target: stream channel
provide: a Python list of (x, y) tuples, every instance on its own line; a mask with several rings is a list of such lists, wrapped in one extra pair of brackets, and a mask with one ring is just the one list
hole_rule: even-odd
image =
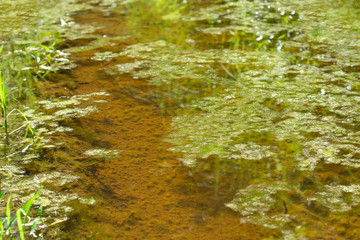
[[(24, 113), (37, 138), (33, 141), (23, 137), (24, 128), (17, 129), (2, 146), (4, 154), (1, 159), (1, 189), (9, 189), (16, 204), (24, 203), (43, 184), (40, 194), (34, 203), (33, 212), (43, 205), (43, 216), (35, 234), (45, 239), (348, 239), (359, 239), (360, 215), (360, 81), (360, 6), (357, 0), (336, 1), (304, 0), (187, 0), (68, 0), (56, 1), (4, 0), (0, 4), (1, 23), (0, 40), (4, 45), (1, 69), (8, 80), (9, 108), (18, 108)], [(13, 130), (22, 125), (23, 117), (18, 113), (10, 123)]]

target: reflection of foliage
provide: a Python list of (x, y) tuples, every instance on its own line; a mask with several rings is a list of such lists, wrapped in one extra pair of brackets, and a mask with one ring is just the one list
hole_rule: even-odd
[[(304, 65), (290, 65), (287, 56), (281, 53), (268, 54), (264, 53), (251, 53), (244, 56), (241, 52), (231, 51), (192, 51), (180, 50), (161, 41), (145, 45), (135, 45), (123, 52), (128, 56), (140, 57), (146, 60), (118, 65), (114, 70), (121, 73), (129, 73), (138, 78), (150, 78), (153, 84), (174, 86), (174, 82), (189, 77), (193, 80), (217, 85), (228, 85), (227, 94), (204, 98), (203, 100), (193, 104), (192, 108), (204, 111), (204, 115), (183, 117), (174, 123), (175, 127), (179, 129), (180, 139), (189, 139), (181, 134), (181, 129), (193, 130), (195, 131), (185, 133), (193, 138), (196, 134), (199, 140), (193, 139), (193, 145), (183, 144), (188, 148), (181, 150), (189, 153), (195, 151), (199, 153), (205, 151), (196, 149), (207, 146), (206, 142), (216, 138), (216, 143), (209, 143), (209, 146), (217, 146), (219, 142), (227, 143), (235, 140), (227, 133), (240, 134), (249, 130), (250, 125), (257, 131), (268, 132), (275, 135), (275, 141), (285, 141), (296, 136), (304, 141), (303, 145), (311, 147), (307, 151), (323, 155), (329, 148), (325, 144), (322, 151), (319, 144), (312, 144), (317, 138), (310, 137), (316, 132), (322, 135), (326, 134), (334, 139), (341, 134), (349, 133), (342, 120), (332, 115), (345, 116), (354, 113), (353, 120), (357, 119), (357, 105), (352, 104), (359, 99), (355, 96), (340, 94), (350, 92), (346, 86), (354, 83), (355, 78), (353, 74), (347, 74), (341, 71), (336, 71), (331, 76), (315, 67)], [(198, 65), (202, 63), (213, 63), (217, 62), (230, 63), (235, 62), (237, 57), (244, 60), (244, 65), (236, 64), (243, 71), (238, 74), (237, 80), (219, 77), (216, 70), (207, 65)], [(317, 117), (319, 109), (331, 105), (333, 114), (327, 111), (328, 115), (321, 118)], [(326, 80), (337, 81), (346, 81), (346, 77), (348, 82), (343, 88), (326, 84)], [(270, 63), (267, 72), (255, 68)], [(344, 158), (340, 162), (347, 165), (352, 163)], [(291, 70), (292, 79), (284, 79)], [(273, 97), (266, 95), (269, 90), (273, 91)], [(241, 94), (233, 87), (241, 87)], [(267, 61), (263, 61), (260, 57), (265, 55)], [(340, 144), (348, 139), (338, 140)], [(176, 91), (169, 86), (169, 91)], [(348, 112), (341, 111), (346, 107)], [(325, 143), (323, 135), (321, 143)], [(173, 141), (179, 143), (179, 138)], [(166, 51), (172, 49), (171, 54)], [(195, 88), (190, 84), (188, 88)], [(198, 140), (203, 143), (198, 145)], [(244, 85), (250, 87), (244, 89)], [(201, 136), (203, 132), (207, 136)], [(219, 123), (215, 126), (217, 119)], [(327, 94), (322, 94), (323, 90)], [(310, 86), (314, 87), (311, 91)]]
[[(173, 132), (166, 140), (174, 144), (171, 150), (183, 153), (182, 161), (204, 177), (218, 187), (222, 180), (240, 189), (236, 197), (226, 205), (242, 213), (245, 221), (286, 229), (283, 233), (295, 237), (307, 235), (317, 238), (319, 229), (328, 230), (319, 219), (332, 224), (345, 216), (335, 214), (341, 210), (353, 210), (359, 208), (358, 194), (353, 181), (358, 181), (351, 171), (358, 173), (357, 169), (360, 165), (360, 137), (358, 133), (360, 99), (358, 93), (360, 89), (358, 67), (359, 57), (358, 24), (358, 9), (353, 10), (351, 20), (345, 15), (349, 10), (349, 3), (337, 8), (328, 3), (324, 9), (323, 2), (317, 0), (295, 1), (226, 0), (189, 13), (183, 17), (192, 31), (184, 30), (174, 37), (158, 36), (155, 42), (143, 32), (143, 43), (130, 46), (120, 53), (107, 53), (96, 60), (108, 60), (114, 57), (125, 55), (135, 60), (107, 69), (110, 73), (130, 74), (136, 78), (144, 78), (166, 90), (183, 108), (182, 114), (173, 119)], [(177, 41), (176, 37), (193, 40), (192, 50)], [(140, 20), (133, 14), (133, 22)], [(185, 26), (176, 19), (177, 26)]]
[[(139, 0), (134, 3), (129, 5), (133, 8), (132, 11), (139, 11), (140, 17), (144, 18), (145, 19), (152, 19), (152, 21), (159, 21), (163, 20), (167, 21), (168, 20), (172, 21), (179, 20), (181, 16), (182, 11), (186, 5), (179, 3), (179, 1), (175, 0)], [(139, 9), (139, 5), (141, 7), (147, 8), (146, 9), (147, 10), (143, 12), (141, 11), (145, 9)], [(152, 17), (146, 16), (146, 15), (150, 13)]]
[(136, 36), (140, 42), (147, 42), (153, 40), (165, 39), (169, 41), (185, 47), (191, 45), (194, 41), (190, 38), (188, 38), (191, 31), (192, 22), (185, 22), (181, 20), (191, 5), (186, 3), (188, 1), (168, 0), (136, 0), (126, 6), (129, 8), (127, 21), (133, 30), (132, 35)]

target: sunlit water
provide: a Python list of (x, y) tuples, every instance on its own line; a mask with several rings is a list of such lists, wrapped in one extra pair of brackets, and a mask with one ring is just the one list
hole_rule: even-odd
[[(39, 202), (47, 209), (44, 234), (45, 238), (78, 239), (358, 239), (360, 192), (359, 173), (360, 161), (359, 109), (360, 43), (360, 6), (356, 0), (323, 2), (318, 0), (294, 1), (241, 0), (211, 1), (119, 1), (46, 1), (47, 7), (27, 1), (6, 1), (0, 5), (4, 19), (14, 21), (1, 31), (3, 42), (21, 51), (8, 47), (2, 58), (17, 61), (16, 54), (34, 53), (45, 59), (48, 53), (55, 58), (53, 62), (39, 61), (35, 67), (27, 60), (16, 65), (38, 74), (38, 92), (32, 93), (27, 85), (15, 88), (25, 93), (29, 103), (37, 96), (36, 106), (26, 111), (38, 135), (43, 138), (38, 149), (28, 154), (16, 154), (16, 159), (3, 165), (2, 185), (9, 188), (20, 198), (39, 187), (33, 182), (45, 182)], [(50, 46), (56, 40), (59, 51), (43, 48), (39, 43)], [(21, 18), (14, 18), (16, 11), (23, 13)], [(59, 72), (47, 75), (46, 70)]]

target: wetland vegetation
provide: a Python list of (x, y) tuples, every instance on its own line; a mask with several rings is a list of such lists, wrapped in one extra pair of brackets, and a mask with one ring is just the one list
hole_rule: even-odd
[[(3, 140), (0, 144), (3, 153), (0, 157), (0, 188), (3, 192), (0, 207), (2, 211), (1, 238), (11, 237), (15, 230), (6, 231), (6, 226), (18, 219), (18, 229), (13, 238), (69, 239), (357, 239), (360, 222), (360, 137), (359, 133), (360, 89), (360, 6), (357, 0), (292, 0), (66, 0), (60, 1), (2, 0), (0, 4), (0, 42), (3, 46), (0, 57)], [(11, 209), (18, 209), (12, 219)]]

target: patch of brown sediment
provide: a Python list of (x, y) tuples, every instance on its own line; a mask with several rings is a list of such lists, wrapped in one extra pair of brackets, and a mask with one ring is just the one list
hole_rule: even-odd
[(122, 94), (120, 99), (114, 100), (99, 109), (101, 113), (80, 119), (79, 123), (81, 127), (91, 126), (103, 136), (105, 141), (110, 143), (113, 149), (122, 149), (123, 151), (118, 158), (106, 161), (98, 165), (94, 175), (98, 181), (94, 183), (94, 190), (106, 192), (112, 195), (108, 202), (105, 196), (99, 207), (104, 208), (93, 212), (93, 216), (99, 224), (96, 228), (101, 229), (94, 232), (92, 228), (85, 230), (95, 239), (104, 239), (103, 235), (112, 237), (108, 239), (235, 239), (240, 236), (244, 239), (255, 239), (248, 235), (249, 231), (249, 226), (239, 224), (239, 217), (234, 215), (229, 211), (219, 210), (219, 203), (213, 200), (213, 192), (197, 188), (187, 175), (185, 169), (181, 168), (176, 160), (178, 156), (166, 150), (170, 146), (160, 140), (167, 134), (163, 119), (152, 106), (142, 104)]
[[(169, 134), (171, 118), (161, 115), (156, 107), (140, 99), (146, 99), (146, 94), (151, 88), (144, 80), (136, 80), (124, 75), (115, 77), (105, 74), (101, 69), (112, 63), (95, 62), (89, 59), (96, 51), (89, 51), (71, 55), (78, 65), (68, 76), (61, 79), (61, 73), (54, 82), (42, 83), (48, 94), (58, 96), (84, 94), (101, 91), (108, 91), (107, 103), (98, 105), (98, 112), (65, 123), (74, 128), (75, 132), (69, 135), (70, 140), (78, 143), (72, 149), (70, 142), (65, 149), (54, 152), (54, 157), (59, 154), (63, 157), (70, 154), (81, 154), (85, 146), (94, 148), (121, 149), (122, 151), (117, 158), (100, 162), (87, 168), (82, 174), (81, 184), (72, 186), (72, 191), (78, 192), (81, 196), (94, 196), (99, 202), (94, 205), (86, 205), (76, 204), (77, 213), (67, 224), (61, 239), (262, 239), (270, 233), (261, 232), (259, 227), (249, 224), (240, 224), (239, 215), (224, 207), (224, 200), (215, 196), (214, 189), (198, 187), (196, 183), (188, 174), (189, 169), (182, 166), (177, 159), (179, 155), (167, 150), (171, 145), (162, 141)], [(119, 23), (113, 19), (103, 18), (100, 14), (88, 13), (92, 20), (107, 26), (99, 34), (115, 35), (113, 25)], [(119, 45), (100, 50), (121, 51), (123, 46)], [(142, 95), (129, 94), (129, 88), (138, 90)], [(75, 175), (84, 170), (75, 167)], [(86, 19), (88, 15), (83, 15), (77, 20)], [(116, 63), (127, 60), (117, 58)], [(72, 153), (64, 153), (65, 150)], [(118, 24), (115, 29), (119, 29)]]

